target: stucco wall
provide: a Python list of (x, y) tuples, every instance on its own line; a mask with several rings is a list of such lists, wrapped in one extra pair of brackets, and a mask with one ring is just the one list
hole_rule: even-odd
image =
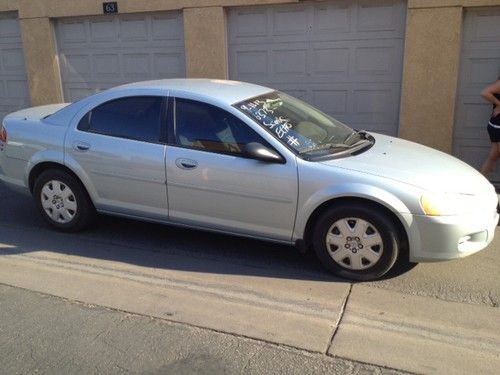
[(53, 25), (49, 18), (35, 18), (33, 19), (21, 19), (20, 24), (26, 63), (26, 67), (32, 105), (40, 105), (54, 103), (62, 102), (62, 91), (58, 60), (54, 34)]
[[(461, 41), (462, 20), (464, 7), (500, 6), (500, 0), (408, 0), (408, 10), (401, 103), (400, 136), (432, 146), (447, 152), (451, 152)], [(0, 0), (0, 12), (18, 11), (21, 25), (29, 84), (33, 105), (62, 101), (61, 83), (52, 18), (102, 14), (102, 0), (67, 1), (63, 0)], [(298, 0), (118, 0), (119, 13), (150, 12), (184, 9), (184, 24), (186, 56), (186, 72), (189, 77), (227, 78), (227, 53), (225, 8), (235, 6), (247, 6), (298, 2)]]
[(416, 141), (447, 152), (451, 152), (460, 53), (462, 17), (462, 8), (458, 7), (433, 8), (409, 9), (407, 19), (406, 42), (401, 102), (400, 125), (399, 135), (404, 138)]
[(184, 27), (186, 58), (186, 72), (188, 77), (197, 78), (208, 78), (227, 79), (228, 75), (228, 68), (226, 47), (227, 45), (226, 40), (225, 13), (223, 7), (207, 7), (205, 8), (190, 8), (184, 10)]

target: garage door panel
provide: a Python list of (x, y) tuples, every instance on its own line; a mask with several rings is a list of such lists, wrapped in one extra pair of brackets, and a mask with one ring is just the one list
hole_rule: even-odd
[(397, 131), (394, 127), (397, 123), (399, 112), (397, 107), (393, 107), (392, 104), (399, 94), (399, 88), (389, 84), (380, 86), (371, 84), (360, 85), (346, 84), (322, 84), (310, 85), (309, 90), (297, 90), (295, 85), (287, 84), (279, 84), (276, 88), (289, 94), (300, 98), (322, 109), (326, 113), (341, 121), (345, 122), (352, 126), (357, 126), (358, 128), (376, 130)]
[(22, 79), (17, 80), (5, 80), (6, 100), (10, 100), (13, 105), (17, 103), (23, 103), (29, 96), (29, 92), (26, 80)]
[(85, 97), (96, 93), (101, 90), (108, 89), (114, 86), (111, 84), (101, 84), (100, 89), (90, 88), (85, 83), (80, 85), (78, 84), (74, 84), (65, 91), (65, 100), (68, 102), (73, 102)]
[(348, 101), (349, 91), (340, 89), (317, 89), (312, 91), (312, 98), (311, 102), (316, 106), (322, 108), (329, 108), (329, 114), (334, 116), (338, 119), (338, 116), (345, 116), (348, 112)]
[(259, 83), (267, 82), (269, 79), (269, 50), (257, 46), (253, 46), (247, 49), (237, 49), (230, 52), (230, 59), (233, 63), (229, 65), (230, 71), (230, 77), (238, 77), (239, 80), (248, 81)]
[(20, 101), (24, 101), (29, 95), (28, 89), (24, 80), (4, 80), (0, 82), (0, 94), (1, 104), (7, 107), (12, 106), (16, 106)]
[(294, 43), (272, 48), (272, 46), (253, 45), (237, 46), (231, 51), (230, 60), (235, 63), (230, 66), (230, 75), (241, 80), (252, 80), (252, 82), (266, 82), (270, 84), (279, 84), (291, 74), (295, 74), (294, 78), (296, 82), (306, 83), (311, 82), (322, 83), (326, 81), (334, 83), (339, 82), (358, 82), (362, 83), (368, 80), (372, 82), (400, 82), (402, 71), (399, 58), (402, 54), (402, 45), (398, 43), (385, 42), (381, 41), (375, 43), (367, 41), (349, 42), (315, 43)]
[(313, 32), (317, 35), (326, 34), (327, 36), (333, 33), (341, 33), (345, 34), (351, 32), (351, 8), (348, 0), (341, 1), (331, 4), (318, 4), (314, 6), (313, 17)]
[(185, 77), (185, 61), (182, 16), (180, 12), (150, 15), (140, 14), (71, 19), (60, 19), (57, 24), (57, 35), (65, 100), (73, 101), (95, 92), (124, 83), (152, 79)]
[(70, 21), (58, 21), (58, 43), (60, 48), (65, 48), (68, 44), (77, 43), (83, 43), (87, 41), (86, 37), (88, 33), (86, 26), (88, 25), (83, 21), (74, 20)]
[(396, 32), (400, 31), (403, 24), (400, 16), (403, 3), (397, 0), (384, 0), (380, 1), (366, 0), (360, 0), (356, 19), (357, 23), (357, 30), (360, 32), (367, 31), (371, 32), (376, 31), (383, 31)]
[(149, 54), (143, 53), (138, 53), (132, 54), (123, 54), (121, 62), (122, 63), (121, 70), (125, 78), (138, 81), (141, 80), (147, 80), (151, 73), (152, 69), (152, 62)]
[[(478, 57), (472, 58), (465, 62), (463, 69), (463, 77), (466, 83), (463, 83), (469, 87), (485, 86), (492, 83), (492, 77), (497, 76), (500, 72), (500, 56), (496, 57), (486, 58)], [(482, 53), (476, 53), (476, 55), (480, 55)]]
[(148, 25), (146, 21), (143, 17), (131, 16), (123, 17), (119, 25), (120, 39), (125, 42), (130, 41), (147, 41), (149, 33), (148, 29)]
[(313, 40), (347, 40), (400, 38), (404, 32), (406, 7), (404, 3), (398, 0), (384, 1), (380, 0), (376, 1), (371, 0), (360, 5), (352, 1), (341, 1), (302, 5), (280, 5), (272, 7), (232, 9), (229, 14), (228, 26), (230, 31), (229, 42), (242, 42), (246, 39), (250, 39), (254, 43), (260, 44), (271, 38), (275, 41), (284, 43), (292, 41), (310, 41), (313, 34)]
[(460, 102), (458, 104), (456, 116), (461, 119), (460, 126), (455, 129), (455, 137), (471, 139), (478, 139), (487, 138), (486, 129), (491, 113), (491, 106), (478, 96), (464, 96), (460, 98)]
[(89, 22), (90, 33), (88, 38), (88, 42), (95, 43), (109, 43), (116, 42), (119, 44), (121, 41), (119, 37), (117, 26), (113, 18), (108, 18), (106, 19), (102, 19), (90, 21)]
[(30, 106), (30, 102), (21, 36), (19, 22), (15, 14), (4, 14), (0, 16), (0, 105), (0, 121), (7, 114), (19, 109)]
[(235, 41), (238, 39), (248, 37), (254, 38), (259, 36), (264, 38), (269, 34), (268, 25), (269, 25), (268, 18), (268, 11), (262, 7), (257, 9), (240, 9), (231, 11), (231, 16), (228, 20), (228, 24), (233, 33), (229, 35), (230, 41)]
[(313, 57), (313, 71), (315, 75), (325, 75), (329, 76), (332, 74), (339, 74), (344, 75), (348, 74), (349, 69), (350, 49), (347, 47), (320, 46), (320, 47), (314, 48)]
[(481, 166), (488, 154), (490, 146), (488, 139), (483, 137), (482, 139), (470, 139), (464, 140), (459, 144), (455, 145), (454, 150), (454, 154), (461, 159), (467, 162), (468, 164), (476, 166)]
[(87, 55), (77, 55), (67, 54), (60, 59), (61, 67), (61, 73), (63, 81), (72, 78), (76, 82), (86, 82), (91, 80), (91, 56)]
[(2, 48), (2, 63), (3, 71), (8, 72), (16, 73), (25, 74), (25, 70), (24, 57), (23, 50), (19, 48)]
[(468, 13), (469, 15), (465, 20), (464, 27), (467, 32), (464, 35), (464, 42), (468, 43), (472, 42), (498, 42), (498, 20), (500, 16), (500, 9), (496, 8), (490, 8), (483, 10), (472, 10)]
[(303, 6), (294, 6), (292, 7), (278, 7), (273, 13), (272, 11), (273, 17), (272, 21), (273, 27), (273, 35), (278, 36), (287, 36), (295, 34), (301, 35), (307, 31), (309, 27), (309, 12), (307, 7)]
[(370, 46), (366, 47), (359, 47), (355, 49), (355, 62), (353, 66), (357, 69), (353, 73), (358, 76), (363, 75), (378, 76), (383, 75), (389, 78), (397, 79), (400, 75), (399, 67), (395, 62), (395, 57), (397, 54), (397, 50), (394, 46), (389, 47), (375, 46)]
[(169, 40), (175, 45), (179, 46), (183, 46), (183, 26), (182, 17), (178, 14), (173, 14), (169, 15), (164, 15), (162, 16), (158, 15), (152, 16), (151, 27), (154, 40)]
[(0, 31), (1, 39), (4, 40), (10, 38), (15, 39), (19, 39), (21, 34), (20, 33), (20, 26), (18, 21), (13, 15), (12, 17), (8, 16), (7, 17), (3, 16), (2, 16), (0, 24)]
[(305, 48), (301, 49), (297, 48), (287, 48), (289, 49), (273, 50), (271, 55), (272, 57), (272, 73), (277, 80), (286, 79), (290, 76), (297, 79), (307, 79), (307, 62), (308, 50)]
[(92, 74), (92, 78), (94, 81), (111, 82), (119, 81), (123, 72), (123, 68), (120, 63), (120, 56), (117, 54), (110, 53), (108, 54), (96, 54), (91, 57)]
[(183, 51), (178, 53), (153, 53), (153, 74), (155, 77), (172, 78), (185, 77), (185, 59)]

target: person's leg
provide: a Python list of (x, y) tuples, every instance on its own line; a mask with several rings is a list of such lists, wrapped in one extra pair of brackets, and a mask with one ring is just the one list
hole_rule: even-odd
[(491, 173), (495, 167), (497, 161), (500, 157), (500, 143), (494, 142), (495, 143), (491, 143), (491, 146), (489, 154), (481, 169), (481, 173), (486, 177), (488, 177)]

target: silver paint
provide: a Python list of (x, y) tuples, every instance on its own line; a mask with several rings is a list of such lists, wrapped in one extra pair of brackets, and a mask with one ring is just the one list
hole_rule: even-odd
[[(378, 204), (398, 219), (409, 240), (410, 259), (414, 261), (435, 261), (463, 257), (483, 249), (492, 241), (498, 218), (496, 207), (498, 200), (492, 185), (474, 169), (453, 157), (414, 143), (374, 133), (375, 145), (361, 154), (325, 161), (309, 161), (299, 158), (264, 129), (231, 106), (236, 102), (270, 92), (268, 88), (239, 82), (208, 80), (162, 80), (125, 85), (89, 97), (70, 105), (36, 107), (7, 116), (3, 123), (8, 133), (8, 143), (0, 155), (0, 179), (11, 186), (27, 190), (29, 175), (33, 168), (43, 162), (50, 162), (68, 167), (81, 180), (98, 211), (143, 220), (193, 227), (291, 244), (304, 238), (310, 217), (322, 205), (334, 205), (337, 199), (357, 199)], [(80, 119), (91, 109), (109, 100), (132, 95), (151, 95), (179, 97), (202, 101), (221, 107), (242, 120), (275, 148), (286, 159), (283, 165), (168, 145), (140, 142), (77, 131), (76, 127)], [(420, 204), (421, 195), (428, 193), (465, 193), (474, 199), (476, 210), (449, 216), (426, 216)]]

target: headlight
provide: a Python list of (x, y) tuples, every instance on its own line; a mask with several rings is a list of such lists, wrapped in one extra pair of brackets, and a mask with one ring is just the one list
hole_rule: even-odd
[(475, 195), (455, 193), (425, 193), (421, 198), (420, 203), (425, 214), (429, 216), (448, 216), (461, 214), (471, 212), (477, 209), (477, 200)]

